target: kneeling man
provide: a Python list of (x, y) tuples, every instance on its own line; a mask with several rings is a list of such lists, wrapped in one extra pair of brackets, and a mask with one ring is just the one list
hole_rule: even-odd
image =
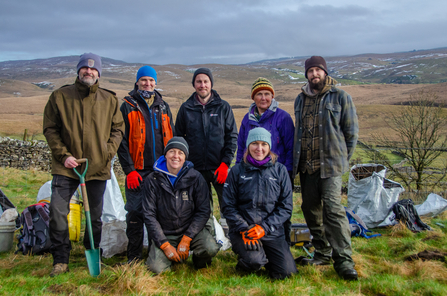
[(144, 184), (145, 196), (143, 203), (144, 220), (149, 234), (153, 242), (150, 248), (147, 263), (150, 270), (157, 274), (170, 269), (173, 262), (185, 262), (189, 256), (189, 250), (193, 251), (193, 264), (196, 269), (204, 268), (211, 264), (211, 259), (216, 255), (220, 248), (211, 234), (204, 226), (211, 215), (210, 198), (210, 192), (205, 180), (200, 173), (193, 168), (193, 164), (188, 161), (189, 147), (186, 141), (181, 137), (173, 137), (167, 144), (164, 150), (164, 155), (159, 158), (154, 165), (154, 171), (147, 178)]

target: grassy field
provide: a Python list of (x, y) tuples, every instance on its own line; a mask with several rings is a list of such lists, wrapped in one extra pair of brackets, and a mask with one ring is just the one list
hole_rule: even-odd
[[(433, 231), (415, 234), (400, 225), (385, 229), (375, 229), (383, 236), (369, 240), (362, 238), (352, 238), (353, 255), (360, 278), (358, 282), (347, 282), (339, 278), (331, 266), (317, 267), (298, 267), (299, 273), (283, 281), (272, 281), (265, 270), (252, 274), (242, 274), (235, 269), (237, 258), (231, 250), (221, 251), (214, 259), (211, 268), (195, 271), (190, 258), (185, 264), (177, 265), (169, 272), (156, 276), (149, 272), (143, 264), (131, 266), (118, 264), (126, 261), (126, 257), (122, 255), (103, 260), (101, 276), (93, 279), (89, 274), (82, 244), (74, 242), (70, 260), (70, 273), (53, 278), (48, 277), (52, 267), (52, 259), (50, 255), (36, 256), (25, 256), (11, 252), (0, 254), (0, 295), (190, 295), (386, 295), (444, 295), (447, 290), (447, 263), (439, 261), (405, 261), (406, 257), (425, 250), (447, 252), (447, 215), (445, 211), (440, 217), (424, 220), (432, 227)], [(39, 188), (45, 182), (51, 179), (50, 174), (34, 171), (23, 171), (7, 168), (0, 168), (0, 187), (20, 211), (34, 202)], [(301, 198), (299, 193), (295, 193), (294, 200), (293, 222), (304, 222), (300, 206)], [(294, 257), (306, 254), (298, 247), (291, 247)], [(218, 212), (216, 208), (214, 213), (218, 218)], [(118, 179), (122, 186), (124, 180)]]

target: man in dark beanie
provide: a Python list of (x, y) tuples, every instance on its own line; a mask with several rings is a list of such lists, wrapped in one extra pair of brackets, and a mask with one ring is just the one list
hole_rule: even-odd
[(192, 261), (195, 268), (200, 269), (209, 266), (213, 257), (217, 254), (220, 248), (210, 231), (205, 226), (210, 216), (211, 211), (208, 186), (200, 173), (194, 169), (194, 164), (187, 160), (190, 153), (188, 143), (181, 137), (173, 137), (167, 144), (164, 150), (164, 154), (154, 163), (154, 171), (148, 176), (143, 185), (145, 194), (143, 201), (143, 209), (144, 219), (149, 236), (152, 240), (147, 261), (148, 269), (157, 274), (170, 269), (173, 263), (185, 262), (188, 258), (190, 250), (193, 251)]
[(299, 264), (306, 265), (329, 265), (332, 257), (334, 267), (339, 276), (347, 280), (356, 280), (358, 276), (353, 262), (349, 224), (340, 198), (342, 179), (342, 174), (349, 169), (349, 161), (354, 151), (358, 137), (358, 121), (355, 107), (350, 95), (335, 86), (337, 82), (329, 76), (325, 60), (318, 56), (313, 56), (305, 61), (305, 75), (309, 82), (303, 86), (295, 102), (295, 114), (294, 159), (293, 172), (300, 175), (302, 199), (303, 201), (301, 206), (306, 222), (313, 237), (312, 242), (315, 248), (315, 256), (311, 259), (302, 259)]
[[(119, 108), (120, 104), (113, 92), (99, 87), (98, 81), (102, 70), (101, 59), (98, 55), (91, 53), (86, 53), (81, 56), (77, 66), (77, 72), (78, 76), (74, 84), (64, 86), (52, 93), (44, 110), (43, 131), (52, 153), (52, 173), (53, 177), (49, 228), (52, 245), (50, 250), (53, 257), (53, 269), (50, 276), (55, 276), (69, 271), (68, 265), (71, 246), (69, 236), (67, 216), (69, 212), (69, 205), (70, 199), (79, 185), (79, 179), (72, 169), (78, 167), (78, 171), (82, 172), (86, 166), (77, 164), (76, 159), (87, 158), (89, 162), (85, 180), (89, 201), (94, 243), (94, 247), (98, 249), (101, 240), (102, 224), (101, 218), (103, 207), (103, 196), (106, 185), (106, 180), (111, 178), (111, 161), (116, 153), (122, 139), (124, 128), (123, 118)], [(84, 237), (84, 245), (86, 249), (91, 249), (87, 228)]]
[(142, 67), (137, 72), (134, 88), (125, 98), (120, 108), (125, 122), (125, 133), (118, 152), (120, 163), (126, 176), (125, 188), (126, 200), (126, 233), (128, 238), (127, 255), (128, 263), (142, 259), (144, 232), (144, 220), (142, 210), (143, 191), (141, 185), (152, 170), (155, 162), (163, 153), (168, 140), (172, 138), (174, 126), (172, 116), (169, 105), (163, 100), (162, 96), (155, 88), (157, 84), (157, 74), (154, 68), (147, 65)]
[[(212, 89), (214, 83), (212, 74), (210, 69), (206, 68), (199, 68), (194, 72), (192, 83), (195, 89), (195, 91), (186, 102), (182, 104), (178, 112), (175, 125), (176, 135), (184, 137), (188, 143), (190, 148), (190, 160), (205, 179), (211, 193), (211, 184), (213, 184), (218, 196), (219, 206), (222, 200), (223, 185), (228, 175), (229, 168), (235, 153), (237, 146), (237, 128), (232, 110), (230, 106), (226, 101), (222, 100), (216, 91)], [(225, 231), (229, 231), (224, 218), (221, 213), (221, 223)], [(209, 227), (214, 228), (212, 223), (213, 219), (210, 219)]]

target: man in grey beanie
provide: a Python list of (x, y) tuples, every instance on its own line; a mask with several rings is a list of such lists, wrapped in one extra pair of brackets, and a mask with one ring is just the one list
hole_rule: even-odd
[[(85, 180), (89, 201), (93, 235), (95, 248), (99, 248), (101, 237), (102, 225), (101, 218), (103, 207), (103, 196), (107, 179), (111, 178), (111, 161), (116, 153), (124, 132), (124, 122), (119, 108), (120, 104), (117, 99), (114, 92), (99, 87), (98, 80), (102, 72), (101, 57), (92, 53), (82, 54), (77, 66), (78, 76), (74, 84), (63, 86), (52, 93), (44, 110), (43, 131), (52, 153), (52, 173), (53, 177), (49, 228), (52, 245), (50, 251), (53, 257), (53, 269), (50, 276), (55, 276), (69, 271), (68, 265), (71, 246), (69, 235), (67, 217), (70, 199), (79, 185), (79, 179), (72, 169), (77, 168), (81, 172), (85, 169), (85, 165), (79, 165), (76, 160), (82, 158), (87, 158), (89, 162)], [(85, 230), (84, 245), (86, 249), (90, 249), (88, 229)]]
[[(222, 198), (223, 186), (228, 175), (228, 172), (237, 147), (237, 128), (232, 110), (229, 104), (221, 98), (213, 88), (214, 82), (213, 76), (211, 70), (207, 68), (199, 68), (194, 72), (192, 83), (195, 89), (195, 91), (186, 102), (182, 104), (178, 112), (175, 125), (175, 135), (184, 137), (188, 143), (190, 148), (190, 154), (189, 159), (194, 165), (195, 169), (199, 171), (205, 179), (211, 193), (211, 184), (213, 184), (218, 196), (219, 205), (221, 204)], [(227, 233), (228, 228), (221, 214), (221, 225)], [(211, 218), (208, 226), (213, 227)]]
[(326, 61), (321, 56), (313, 56), (305, 61), (305, 75), (309, 82), (303, 86), (295, 102), (295, 125), (293, 174), (300, 174), (302, 201), (301, 207), (312, 237), (312, 243), (315, 248), (315, 256), (311, 259), (302, 259), (299, 263), (303, 265), (329, 265), (332, 257), (334, 268), (339, 276), (347, 280), (356, 280), (358, 276), (353, 262), (349, 224), (340, 198), (342, 179), (342, 174), (348, 170), (349, 160), (354, 151), (358, 137), (358, 123), (356, 110), (350, 95), (335, 86), (337, 82), (328, 75)]
[(148, 235), (152, 240), (147, 261), (147, 265), (152, 272), (159, 273), (169, 270), (174, 262), (184, 262), (188, 259), (191, 249), (193, 265), (197, 269), (205, 268), (211, 264), (212, 258), (216, 255), (220, 248), (209, 229), (205, 227), (211, 212), (208, 186), (200, 173), (194, 169), (194, 165), (187, 160), (190, 152), (188, 143), (181, 137), (173, 137), (168, 141), (163, 154), (154, 164), (154, 172), (148, 175), (143, 185), (145, 194), (142, 204), (145, 223), (148, 231)]

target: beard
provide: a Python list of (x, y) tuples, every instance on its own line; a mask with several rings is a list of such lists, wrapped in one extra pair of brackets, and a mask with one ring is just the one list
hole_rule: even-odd
[(311, 89), (317, 92), (318, 92), (322, 91), (326, 83), (326, 76), (322, 77), (321, 76), (319, 82), (315, 83), (309, 80), (308, 82)]
[(83, 75), (85, 76), (79, 77), (79, 80), (84, 84), (90, 87), (94, 85), (96, 83), (97, 79), (94, 77), (92, 77), (88, 75)]

